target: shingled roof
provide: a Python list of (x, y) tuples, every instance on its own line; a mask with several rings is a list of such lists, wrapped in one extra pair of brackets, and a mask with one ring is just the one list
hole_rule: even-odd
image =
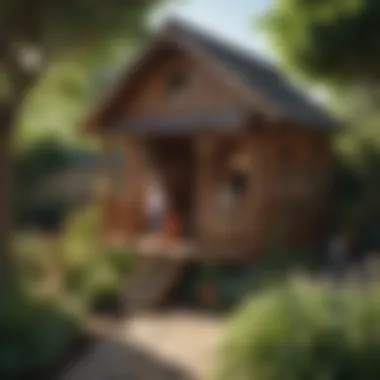
[(340, 128), (340, 123), (316, 104), (310, 97), (289, 81), (284, 73), (273, 65), (253, 53), (237, 47), (234, 43), (229, 43), (197, 26), (192, 25), (186, 21), (176, 18), (168, 21), (148, 46), (143, 54), (126, 70), (120, 75), (118, 79), (102, 97), (92, 113), (87, 117), (84, 123), (85, 130), (91, 130), (91, 125), (102, 125), (102, 120), (113, 101), (119, 97), (130, 81), (137, 73), (142, 71), (151, 58), (160, 53), (162, 45), (174, 43), (180, 49), (188, 49), (194, 52), (201, 52), (204, 57), (217, 63), (219, 68), (224, 68), (225, 74), (230, 73), (233, 78), (245, 91), (247, 95), (251, 93), (253, 98), (261, 102), (262, 108), (267, 108), (266, 112), (271, 116), (275, 115), (278, 120), (287, 121), (303, 127), (325, 132), (332, 132)]
[(293, 85), (277, 68), (258, 57), (222, 40), (211, 34), (182, 20), (176, 19), (170, 19), (165, 28), (175, 34), (175, 38), (185, 37), (193, 42), (206, 53), (214, 58), (227, 69), (232, 71), (239, 79), (251, 88), (254, 92), (259, 94), (280, 113), (283, 118), (301, 124), (327, 131), (335, 129), (338, 125), (337, 121), (313, 102), (308, 95), (304, 93)]

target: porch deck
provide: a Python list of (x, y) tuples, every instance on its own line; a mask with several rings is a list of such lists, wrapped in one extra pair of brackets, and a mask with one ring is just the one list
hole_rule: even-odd
[(147, 234), (139, 237), (134, 245), (137, 249), (139, 255), (146, 257), (170, 257), (174, 259), (184, 259), (192, 261), (207, 260), (213, 259), (222, 260), (230, 260), (249, 261), (255, 258), (255, 256), (251, 250), (247, 248), (234, 249), (210, 247), (206, 246), (195, 240), (181, 238), (173, 239), (158, 235)]
[(163, 256), (177, 258), (187, 258), (194, 255), (194, 254), (198, 249), (197, 245), (194, 241), (182, 239), (171, 239), (167, 237), (161, 235), (153, 234), (145, 234), (138, 238), (135, 245), (140, 255), (145, 256)]

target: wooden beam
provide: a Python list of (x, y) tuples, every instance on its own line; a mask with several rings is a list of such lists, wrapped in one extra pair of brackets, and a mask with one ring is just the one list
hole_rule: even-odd
[(124, 132), (139, 133), (170, 132), (187, 133), (206, 132), (228, 132), (241, 130), (246, 127), (251, 119), (251, 114), (247, 112), (239, 110), (222, 110), (209, 112), (185, 114), (177, 116), (150, 116), (128, 117), (115, 124), (108, 127), (109, 130)]

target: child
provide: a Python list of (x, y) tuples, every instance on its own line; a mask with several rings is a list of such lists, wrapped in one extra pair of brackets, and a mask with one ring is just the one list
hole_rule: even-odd
[(157, 180), (152, 179), (148, 185), (146, 191), (146, 210), (148, 229), (149, 232), (158, 232), (163, 229), (166, 216), (167, 212), (167, 201), (165, 193), (163, 188)]
[(168, 214), (168, 218), (166, 219), (165, 228), (165, 236), (169, 237), (170, 238), (176, 238), (180, 235), (181, 231), (180, 220), (177, 213), (173, 211)]

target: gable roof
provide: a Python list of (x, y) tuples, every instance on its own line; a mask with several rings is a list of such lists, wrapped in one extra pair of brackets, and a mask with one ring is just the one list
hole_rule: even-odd
[(202, 30), (180, 19), (171, 19), (165, 25), (142, 56), (134, 65), (117, 83), (103, 99), (96, 113), (99, 115), (112, 101), (135, 73), (143, 67), (142, 63), (147, 62), (155, 54), (159, 54), (160, 49), (156, 46), (163, 42), (175, 43), (182, 49), (189, 49), (193, 47), (204, 56), (211, 59), (232, 76), (233, 80), (251, 95), (260, 98), (279, 119), (327, 132), (334, 131), (339, 126), (337, 121), (313, 102), (307, 95), (290, 83), (280, 71), (268, 63), (257, 57)]
[(328, 130), (337, 126), (337, 121), (332, 118), (329, 114), (313, 103), (309, 96), (296, 87), (275, 67), (262, 59), (220, 39), (193, 26), (186, 22), (173, 19), (167, 23), (166, 27), (178, 38), (183, 37), (190, 39), (227, 69), (232, 71), (237, 77), (253, 91), (260, 94), (263, 98), (279, 112), (281, 116), (291, 121)]

